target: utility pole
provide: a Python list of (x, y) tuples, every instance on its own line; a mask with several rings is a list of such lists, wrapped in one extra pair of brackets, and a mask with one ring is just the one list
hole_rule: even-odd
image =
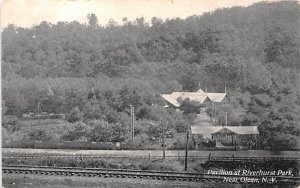
[(227, 126), (227, 112), (225, 112), (225, 126)]
[(130, 105), (131, 111), (131, 139), (132, 145), (133, 147), (134, 139), (134, 118), (135, 120), (134, 116), (135, 118), (134, 111), (134, 106), (132, 105)]
[(236, 135), (234, 135), (234, 144), (235, 152), (237, 148), (236, 143)]
[(221, 126), (223, 126), (223, 118), (221, 116), (220, 121)]
[(164, 134), (164, 122), (161, 122), (162, 126), (162, 140), (163, 154), (163, 159), (165, 159), (165, 147)]
[(40, 114), (41, 112), (41, 107), (39, 99), (38, 102), (37, 113)]
[(188, 151), (188, 145), (189, 135), (189, 131), (187, 130), (186, 144), (186, 148), (185, 157), (185, 171), (187, 171), (187, 165)]
[(211, 112), (212, 116), (212, 123), (214, 123), (214, 104), (212, 100), (212, 108)]
[(213, 115), (214, 113), (213, 117), (215, 118), (213, 118), (214, 124), (215, 127), (216, 123), (216, 106), (214, 102), (213, 103)]

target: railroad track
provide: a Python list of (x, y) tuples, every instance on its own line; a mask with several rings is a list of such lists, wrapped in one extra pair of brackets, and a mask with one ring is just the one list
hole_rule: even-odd
[[(233, 183), (258, 183), (250, 181), (250, 180), (257, 179), (261, 182), (262, 176), (221, 175), (210, 175), (203, 173), (189, 173), (181, 172), (159, 171), (130, 170), (126, 169), (105, 169), (87, 168), (83, 168), (61, 167), (61, 168), (45, 166), (24, 166), (15, 165), (11, 166), (3, 166), (1, 171), (5, 174), (15, 174), (34, 175), (57, 176), (72, 176), (89, 177), (112, 178), (125, 178), (148, 179), (158, 180), (181, 181), (206, 182), (216, 182), (223, 183), (225, 178), (237, 179), (241, 180)], [(273, 184), (300, 184), (300, 177), (284, 176), (273, 176)], [(266, 178), (271, 178), (270, 176)], [(242, 182), (242, 177), (244, 181)], [(245, 181), (247, 180), (251, 182)]]
[[(4, 159), (10, 158), (21, 159), (52, 159), (59, 158), (80, 159), (90, 159), (111, 158), (147, 158), (158, 159), (163, 157), (159, 155), (145, 156), (147, 155), (91, 155), (87, 154), (83, 155), (68, 155), (46, 154), (3, 154), (2, 157)], [(233, 156), (188, 156), (188, 159), (198, 159), (210, 161), (263, 161), (261, 162), (268, 161), (300, 161), (300, 157), (279, 157), (275, 156), (261, 157), (242, 157), (231, 155)], [(183, 158), (186, 156), (166, 156), (167, 159), (174, 159)]]

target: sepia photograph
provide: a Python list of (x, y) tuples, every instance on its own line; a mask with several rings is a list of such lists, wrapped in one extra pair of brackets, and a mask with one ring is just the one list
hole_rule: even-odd
[(1, 175), (0, 188), (43, 188), (47, 187), (68, 188), (270, 188), (300, 188), (300, 1), (256, 0), (24, 0), (0, 0), (1, 56)]

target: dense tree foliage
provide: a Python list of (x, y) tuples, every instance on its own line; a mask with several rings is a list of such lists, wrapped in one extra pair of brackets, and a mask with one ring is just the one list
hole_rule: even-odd
[[(131, 21), (124, 17), (122, 26), (112, 20), (104, 27), (98, 24), (98, 17), (94, 14), (87, 15), (87, 24), (75, 22), (61, 22), (53, 24), (44, 21), (30, 28), (22, 28), (11, 24), (2, 30), (2, 45), (3, 49), (2, 64), (2, 93), (6, 115), (22, 116), (23, 113), (35, 112), (39, 101), (43, 111), (50, 113), (64, 113), (70, 122), (81, 121), (88, 123), (92, 120), (96, 120), (93, 133), (108, 136), (115, 127), (130, 127), (130, 105), (135, 105), (137, 120), (144, 121), (158, 121), (165, 118), (172, 127), (180, 129), (187, 122), (172, 111), (167, 111), (161, 107), (163, 102), (158, 94), (181, 90), (192, 91), (206, 87), (211, 92), (222, 92), (226, 81), (228, 92), (231, 98), (235, 98), (248, 112), (234, 124), (259, 126), (261, 137), (261, 147), (266, 148), (299, 149), (299, 143), (300, 99), (300, 52), (300, 38), (299, 31), (300, 7), (297, 2), (277, 2), (275, 3), (259, 3), (245, 8), (239, 7), (218, 10), (198, 16), (192, 16), (185, 19), (175, 18), (164, 21), (153, 17), (150, 24), (145, 22), (144, 17)], [(105, 140), (125, 140), (122, 136), (115, 135)], [(40, 132), (31, 137), (43, 137), (44, 133)], [(91, 140), (98, 141), (96, 134)]]
[(201, 110), (200, 105), (200, 103), (196, 101), (192, 101), (188, 98), (183, 100), (181, 98), (177, 99), (180, 101), (180, 110), (183, 111), (184, 116), (185, 115), (192, 113), (197, 114), (199, 114)]

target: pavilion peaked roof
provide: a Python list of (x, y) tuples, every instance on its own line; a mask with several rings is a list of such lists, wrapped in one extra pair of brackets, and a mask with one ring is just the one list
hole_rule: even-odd
[(207, 93), (208, 98), (212, 101), (215, 102), (222, 102), (227, 95), (226, 93)]
[(192, 134), (200, 134), (204, 136), (210, 135), (218, 133), (234, 133), (242, 135), (249, 134), (259, 134), (257, 127), (258, 126), (191, 126), (191, 130)]
[(180, 106), (180, 102), (178, 101), (181, 97), (182, 100), (188, 99), (192, 101), (196, 101), (200, 103), (201, 105), (206, 99), (207, 101), (207, 97), (206, 93), (202, 92), (174, 92), (171, 94), (163, 94), (162, 97), (168, 102), (176, 107), (178, 107)]
[(192, 101), (196, 101), (200, 103), (201, 104), (205, 102), (207, 100), (218, 103), (223, 101), (227, 95), (226, 93), (208, 93), (204, 92), (200, 89), (196, 92), (174, 92), (171, 94), (162, 94), (162, 96), (167, 102), (176, 107), (180, 107), (180, 102), (177, 100), (180, 98), (183, 100), (187, 99), (187, 98)]
[(226, 131), (233, 132), (237, 134), (259, 134), (257, 127), (258, 126), (226, 126), (224, 127), (220, 130), (215, 133), (220, 133), (222, 131)]

